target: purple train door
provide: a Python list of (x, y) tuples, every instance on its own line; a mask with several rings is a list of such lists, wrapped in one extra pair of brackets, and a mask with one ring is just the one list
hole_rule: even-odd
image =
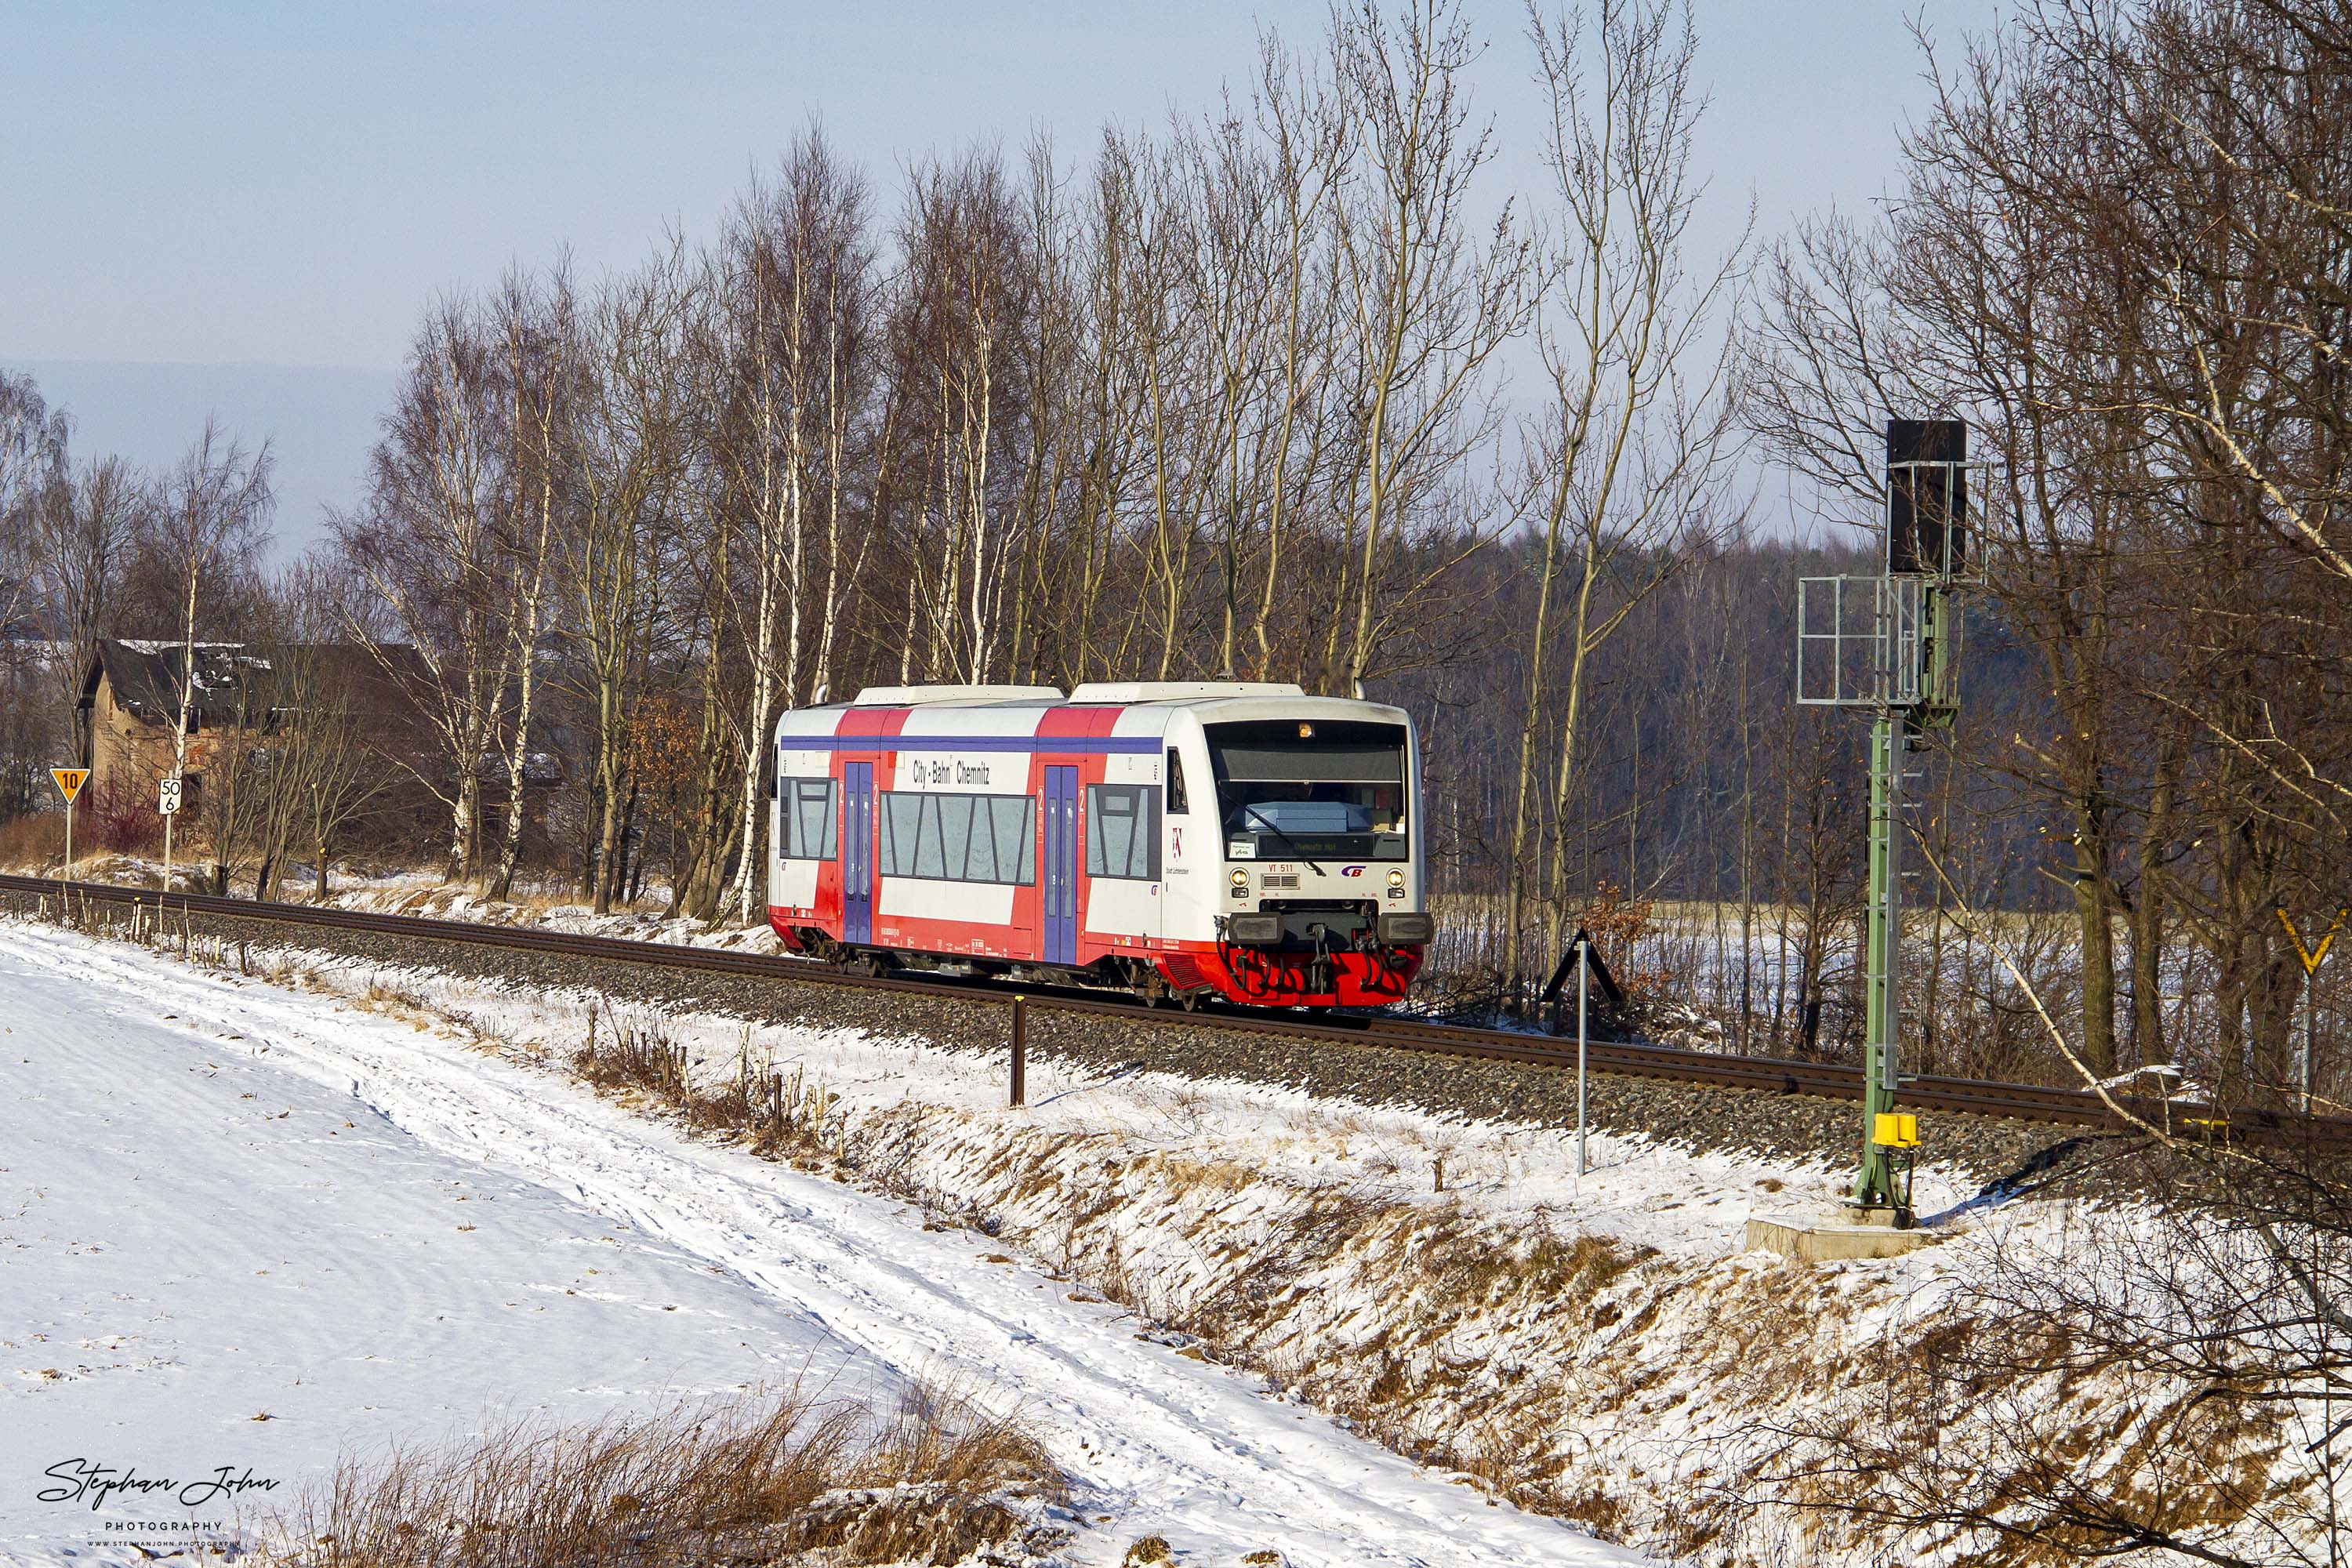
[(872, 942), (872, 920), (875, 882), (873, 848), (874, 797), (872, 763), (853, 762), (845, 763), (845, 797), (841, 840), (844, 912), (843, 941), (862, 945)]
[(1066, 964), (1076, 963), (1076, 891), (1077, 769), (1073, 766), (1049, 766), (1045, 769), (1044, 931), (1042, 958), (1048, 963)]

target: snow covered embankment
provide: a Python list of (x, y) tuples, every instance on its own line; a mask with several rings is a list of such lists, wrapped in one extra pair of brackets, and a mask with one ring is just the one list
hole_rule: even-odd
[[(21, 924), (0, 929), (0, 978), (26, 1015), (138, 1019), (138, 1049), (198, 1053), (171, 1082), (211, 1086), (226, 1068), (253, 1085), (218, 1089), (247, 1143), (300, 1126), (301, 1172), (284, 1173), (307, 1206), (276, 1223), (216, 1215), (247, 1156), (226, 1153), (184, 1173), (151, 1120), (132, 1116), (120, 1133), (155, 1167), (135, 1209), (112, 1205), (78, 1215), (74, 1245), (108, 1252), (134, 1221), (193, 1236), (194, 1271), (146, 1288), (163, 1319), (76, 1268), (33, 1269), (4, 1281), (28, 1314), (89, 1321), (111, 1312), (142, 1327), (201, 1307), (215, 1330), (174, 1339), (175, 1368), (137, 1384), (74, 1376), (50, 1383), (16, 1433), (52, 1439), (67, 1420), (116, 1432), (119, 1447), (162, 1422), (191, 1427), (195, 1446), (249, 1430), (251, 1384), (331, 1365), (338, 1377), (307, 1392), (302, 1430), (270, 1426), (291, 1476), (318, 1475), (345, 1440), (379, 1441), (387, 1424), (337, 1397), (378, 1335), (426, 1333), (406, 1305), (453, 1289), (501, 1293), (448, 1342), (468, 1352), (454, 1384), (420, 1362), (387, 1386), (406, 1395), (420, 1378), (440, 1391), (436, 1405), (516, 1397), (483, 1336), (533, 1300), (478, 1273), (515, 1266), (503, 1248), (427, 1281), (397, 1273), (408, 1249), (365, 1208), (392, 1162), (420, 1162), (419, 1190), (449, 1161), (467, 1162), (507, 1205), (551, 1215), (555, 1230), (625, 1231), (722, 1297), (698, 1329), (723, 1363), (755, 1316), (763, 1339), (803, 1344), (808, 1360), (851, 1363), (883, 1381), (924, 1377), (992, 1398), (1013, 1397), (1045, 1430), (1084, 1518), (1069, 1562), (1114, 1564), (1138, 1537), (1165, 1537), (1181, 1562), (1521, 1566), (1632, 1560), (1550, 1520), (1482, 1504), (1481, 1499), (1220, 1369), (1140, 1339), (1129, 1314), (1070, 1294), (958, 1226), (929, 1226), (904, 1203), (692, 1137), (588, 1093), (556, 1068), (585, 1013), (484, 987), (330, 967), (312, 981), (389, 1018), (116, 944)], [(205, 1247), (215, 1233), (273, 1253), (261, 1266), (295, 1275), (263, 1322), (249, 1321), (242, 1268), (214, 1277)], [(603, 1335), (541, 1338), (520, 1314), (511, 1321), (576, 1404), (578, 1371), (598, 1366)], [(109, 1058), (38, 1115), (109, 1116), (121, 1108), (104, 1085), (142, 1077)], [(628, 1304), (623, 1321), (688, 1327), (675, 1298)], [(537, 1300), (571, 1313), (603, 1282), (563, 1276)], [(75, 1064), (71, 1022), (50, 1029), (37, 1055), (61, 1070)], [(295, 1121), (264, 1120), (245, 1094), (295, 1101)], [(772, 1360), (737, 1348), (722, 1388)], [(468, 1219), (444, 1245), (470, 1247), (494, 1227)], [(269, 1360), (289, 1333), (324, 1353)], [(19, 1443), (5, 1446), (15, 1468), (43, 1457)], [(341, 1112), (306, 1125), (321, 1095)], [(262, 1337), (266, 1354), (223, 1352)], [(434, 1023), (465, 1012), (464, 1030)]]
[[(656, 1116), (678, 1112), (684, 1086), (705, 1136), (765, 1121), (751, 1151), (910, 1199), (992, 1238), (980, 1263), (1020, 1279), (1014, 1253), (1039, 1260), (1081, 1300), (1097, 1297), (1135, 1308), (1179, 1356), (1227, 1361), (1266, 1375), (1280, 1398), (1324, 1409), (1400, 1450), (1461, 1471), (1503, 1495), (1664, 1555), (1722, 1563), (1869, 1561), (1888, 1552), (1933, 1556), (1937, 1538), (1869, 1526), (1837, 1510), (1838, 1484), (1798, 1430), (1829, 1431), (1886, 1397), (1885, 1349), (1952, 1333), (1951, 1288), (1982, 1272), (1991, 1247), (2066, 1223), (2058, 1205), (2025, 1205), (1896, 1263), (1806, 1268), (1735, 1250), (1748, 1214), (1834, 1205), (1838, 1172), (1685, 1154), (1631, 1140), (1595, 1138), (1595, 1173), (1575, 1178), (1571, 1137), (1560, 1131), (1462, 1123), (1249, 1086), (1032, 1066), (1030, 1110), (1004, 1110), (1003, 1062), (842, 1031), (746, 1026), (731, 1019), (613, 1011), (600, 997), (519, 1000), (478, 983), (288, 954), (318, 985), (458, 1020), (483, 1038), (554, 1066), (571, 1061), (596, 1026), (609, 1089)], [(2054, 1409), (2109, 1447), (2086, 1461), (2094, 1471), (2138, 1462), (2126, 1432), (2135, 1392), (2108, 1382), (2057, 1380), (2056, 1386), (1992, 1391)], [(1974, 1182), (1922, 1173), (1922, 1207), (1952, 1207)], [(1780, 1497), (1814, 1505), (1801, 1511), (1750, 1507), (1772, 1476)], [(614, 1042), (624, 1037), (646, 1065), (634, 1074), (611, 1070)], [(664, 1066), (673, 1047), (687, 1053), (686, 1086)]]
[[(750, 1031), (723, 1019), (607, 1014), (591, 1071), (611, 1091), (719, 1135), (749, 1127), (754, 1151), (913, 1197), (1160, 1326), (1169, 1343), (1261, 1373), (1285, 1397), (1337, 1414), (1354, 1428), (1511, 1500), (1663, 1556), (1705, 1563), (1857, 1563), (1967, 1552), (1960, 1530), (1933, 1521), (1908, 1530), (1867, 1518), (1899, 1485), (1863, 1499), (1848, 1467), (1883, 1448), (1895, 1408), (1914, 1452), (1944, 1444), (1989, 1499), (2029, 1516), (2054, 1458), (2074, 1485), (2131, 1495), (2195, 1387), (2116, 1367), (2087, 1373), (2027, 1354), (1952, 1409), (1936, 1359), (1988, 1327), (1963, 1293), (2000, 1268), (2073, 1263), (2130, 1237), (2139, 1215), (2052, 1202), (1980, 1210), (1962, 1173), (1922, 1173), (1922, 1204), (1949, 1212), (1945, 1246), (1899, 1260), (1812, 1268), (1737, 1249), (1750, 1210), (1835, 1212), (1845, 1172), (1685, 1154), (1630, 1139), (1596, 1138), (1594, 1173), (1578, 1180), (1568, 1132), (1462, 1123), (1234, 1083), (1032, 1068), (1030, 1108), (1004, 1110), (1003, 1065), (909, 1043), (803, 1030)], [(2259, 1541), (2273, 1522), (2248, 1516), (2266, 1472), (2291, 1472), (2284, 1430), (2260, 1421), (2204, 1454), (2168, 1456), (2170, 1516), (2217, 1540)], [(1946, 1500), (1918, 1499), (1916, 1517), (1931, 1521)]]

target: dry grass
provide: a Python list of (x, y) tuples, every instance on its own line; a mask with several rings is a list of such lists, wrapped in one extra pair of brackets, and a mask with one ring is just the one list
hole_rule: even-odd
[(688, 1051), (674, 1041), (659, 1016), (603, 1015), (592, 1005), (583, 1042), (572, 1054), (572, 1072), (602, 1095), (653, 1100), (695, 1132), (747, 1138), (757, 1154), (805, 1167), (841, 1154), (847, 1126), (837, 1099), (820, 1082), (811, 1086), (798, 1067), (786, 1073), (751, 1059), (748, 1027), (734, 1074), (714, 1085), (696, 1083)]
[(1049, 1545), (1019, 1504), (1062, 1500), (1064, 1480), (1037, 1437), (1017, 1418), (992, 1415), (950, 1393), (919, 1385), (886, 1415), (793, 1391), (772, 1400), (677, 1405), (643, 1417), (562, 1427), (510, 1423), (464, 1447), (437, 1450), (399, 1447), (371, 1461), (346, 1459), (325, 1484), (258, 1526), (261, 1563), (315, 1568), (677, 1568), (703, 1563), (952, 1563), (1019, 1535), (1038, 1548)]
[(600, 1038), (598, 1014), (591, 1011), (585, 1045), (574, 1055), (573, 1068), (582, 1079), (602, 1093), (635, 1090), (678, 1107), (687, 1106), (691, 1097), (687, 1051), (673, 1042), (657, 1021), (615, 1016)]
[(61, 816), (40, 814), (18, 817), (0, 825), (0, 867), (20, 874), (38, 875), (55, 871), (61, 866), (63, 825)]

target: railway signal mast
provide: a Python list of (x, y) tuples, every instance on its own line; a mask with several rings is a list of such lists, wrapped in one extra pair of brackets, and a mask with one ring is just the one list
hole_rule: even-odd
[(1895, 1161), (1917, 1143), (1916, 1119), (1897, 1112), (1905, 792), (1911, 740), (1949, 726), (1958, 713), (1958, 595), (1969, 584), (1968, 482), (1967, 426), (1960, 421), (1890, 419), (1886, 425), (1886, 479), (1883, 495), (1883, 570), (1876, 575), (1800, 579), (1798, 606), (1798, 702), (1871, 713), (1867, 912), (1865, 938), (1865, 1080), (1860, 1166), (1847, 1203), (1868, 1215), (1906, 1227), (1912, 1221), (1907, 1165), (1898, 1184)]

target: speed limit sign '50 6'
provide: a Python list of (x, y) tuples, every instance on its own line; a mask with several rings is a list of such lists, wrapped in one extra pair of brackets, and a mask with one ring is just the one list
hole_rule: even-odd
[(179, 813), (182, 802), (182, 781), (175, 777), (165, 777), (159, 782), (159, 796), (158, 814), (168, 816)]

